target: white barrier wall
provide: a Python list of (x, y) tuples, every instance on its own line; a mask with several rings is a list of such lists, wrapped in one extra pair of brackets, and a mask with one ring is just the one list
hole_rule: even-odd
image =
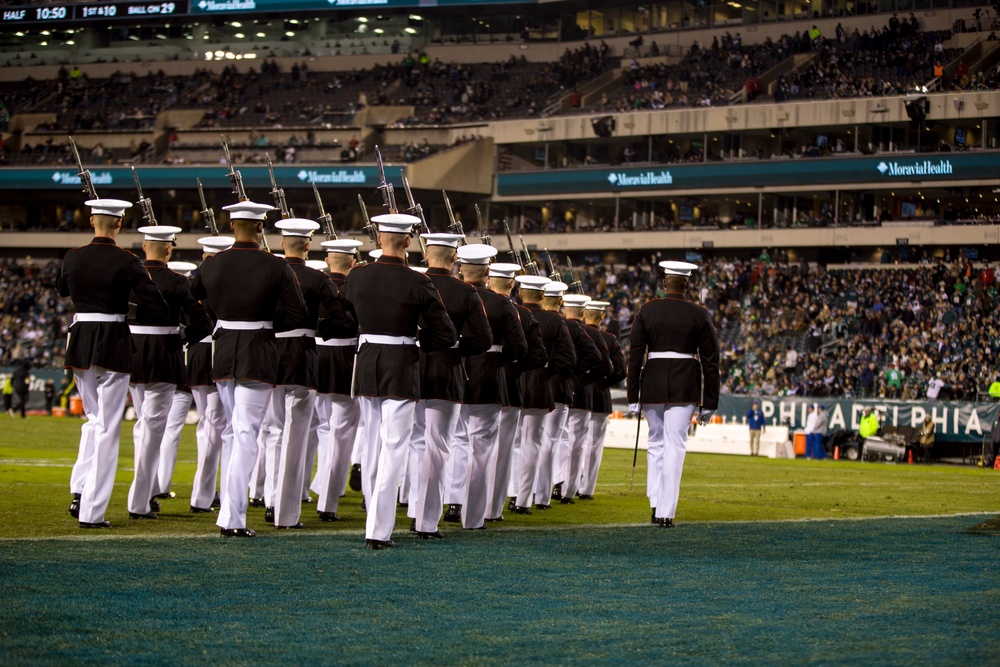
[[(708, 424), (697, 427), (696, 432), (687, 439), (687, 452), (740, 455), (750, 455), (749, 430), (745, 425), (735, 424)], [(636, 419), (611, 419), (608, 426), (605, 447), (613, 448), (634, 449), (636, 440)], [(789, 431), (787, 427), (777, 426), (768, 426), (762, 435), (759, 455), (777, 459), (778, 444), (789, 443)], [(648, 428), (647, 423), (644, 418), (639, 424), (639, 448), (645, 450), (648, 437)]]

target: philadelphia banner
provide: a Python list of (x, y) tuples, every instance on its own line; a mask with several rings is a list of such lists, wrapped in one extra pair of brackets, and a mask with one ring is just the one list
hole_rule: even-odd
[[(919, 402), (876, 399), (858, 399), (799, 397), (759, 397), (767, 423), (781, 425), (787, 420), (793, 429), (805, 428), (808, 406), (814, 404), (824, 405), (829, 415), (829, 433), (839, 430), (857, 431), (865, 406), (882, 412), (881, 425), (919, 428), (926, 416), (930, 416), (935, 425), (937, 441), (982, 443), (984, 432), (991, 431), (1000, 410), (1000, 403), (980, 403), (953, 401)], [(742, 423), (755, 397), (743, 396), (721, 396), (719, 414), (728, 422)]]

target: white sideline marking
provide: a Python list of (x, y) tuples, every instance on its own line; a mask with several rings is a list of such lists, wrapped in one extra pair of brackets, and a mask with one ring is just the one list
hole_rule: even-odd
[[(904, 519), (935, 519), (997, 515), (997, 510), (948, 514), (864, 516), (852, 517), (822, 517), (764, 520), (712, 521), (682, 521), (683, 525), (708, 525), (773, 524), (827, 522), (853, 522)], [(224, 539), (220, 537), (218, 531), (205, 533), (174, 533), (145, 535), (141, 534), (117, 535), (106, 533), (104, 529), (97, 529), (88, 534), (57, 536), (0, 538), (0, 543), (15, 542), (79, 541), (126, 540)], [(491, 533), (562, 531), (589, 529), (651, 528), (651, 523), (646, 521), (635, 523), (583, 524), (563, 524), (547, 526), (506, 526)], [(283, 531), (282, 535), (274, 534), (278, 539), (294, 539), (304, 537), (329, 536), (364, 536), (364, 530), (343, 530), (317, 531), (307, 529), (291, 532)], [(246, 541), (246, 538), (225, 538), (226, 541), (238, 543)], [(397, 528), (396, 532), (400, 538), (410, 534)], [(265, 539), (270, 535), (269, 531), (257, 534)]]

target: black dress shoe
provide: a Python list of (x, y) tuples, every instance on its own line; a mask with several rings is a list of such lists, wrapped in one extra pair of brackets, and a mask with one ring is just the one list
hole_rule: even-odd
[(153, 498), (149, 502), (151, 512), (157, 512), (161, 510), (161, 504)]
[(593, 500), (594, 496), (593, 495), (585, 494), (579, 494), (578, 496), (580, 500)]
[(532, 513), (529, 507), (521, 506), (515, 506), (512, 511), (516, 514), (527, 515), (533, 514)]
[(562, 493), (563, 483), (561, 482), (556, 484), (552, 492), (551, 497), (552, 500), (560, 500), (564, 497)]
[[(249, 503), (249, 507), (265, 507), (265, 502), (263, 498), (250, 498)], [(214, 501), (213, 504), (214, 506)]]
[(153, 497), (156, 499), (171, 499), (177, 496), (174, 492), (170, 491), (171, 492), (166, 492), (158, 494)]
[(484, 523), (484, 525), (474, 528), (462, 528), (465, 530), (470, 530), (468, 531), (477, 530), (487, 530), (487, 527)]
[(414, 518), (411, 522), (409, 529), (409, 532), (417, 532), (415, 519)]
[(651, 523), (653, 524), (657, 524), (656, 512), (656, 508), (652, 508), (651, 511)]
[(460, 523), (461, 521), (461, 513), (462, 505), (456, 504), (450, 504), (443, 517), (443, 521), (447, 522)]
[(213, 498), (211, 505), (211, 507), (216, 508), (221, 508), (221, 501), (220, 497), (218, 493), (216, 493)]
[(232, 529), (220, 528), (220, 536), (225, 538), (232, 537), (241, 537), (250, 538), (256, 536), (256, 532), (252, 529), (240, 528), (230, 528)]
[(316, 502), (314, 498), (310, 495), (310, 496), (305, 497), (301, 500), (302, 504), (312, 504)]
[(73, 498), (69, 507), (68, 510), (72, 518), (77, 519), (79, 518), (80, 498), (80, 494), (74, 494)]
[(392, 548), (396, 546), (394, 542), (391, 539), (386, 541), (370, 539), (366, 539), (366, 548), (372, 550), (379, 550), (383, 549)]
[(560, 499), (560, 503), (563, 504), (575, 504), (575, 500), (573, 498), (566, 496), (565, 496)]
[(330, 512), (318, 511), (318, 515), (320, 520), (324, 522), (333, 522), (340, 521), (340, 517), (338, 516), (336, 512)]
[(92, 529), (111, 528), (110, 522), (106, 521), (99, 522), (79, 522), (79, 527), (86, 529)]
[(444, 539), (444, 535), (440, 531), (430, 532), (423, 532), (417, 531), (417, 535), (420, 539), (424, 540), (437, 539)]
[(352, 490), (357, 492), (362, 490), (361, 468), (360, 464), (355, 464), (351, 466), (349, 481), (349, 488)]
[(486, 518), (485, 521), (490, 522), (500, 522), (504, 521), (504, 516), (501, 514), (500, 516), (493, 518)]
[(675, 526), (673, 519), (669, 518), (661, 518), (656, 520), (656, 525), (662, 528), (674, 528)]
[(515, 497), (511, 497), (508, 501), (507, 507), (508, 511), (513, 511), (516, 506), (516, 499)]
[(149, 513), (137, 513), (129, 512), (129, 520), (153, 520), (158, 519), (157, 515), (151, 512)]
[(280, 526), (276, 525), (275, 528), (280, 530), (295, 529), (304, 529), (304, 524), (300, 522), (296, 523), (297, 524), (286, 526)]
[(195, 514), (202, 513), (213, 513), (216, 511), (212, 508), (202, 508), (191, 505), (190, 508), (190, 512)]
[(264, 518), (265, 522), (273, 524), (275, 519), (274, 518), (274, 507), (266, 507)]
[(547, 510), (551, 509), (551, 505), (549, 504), (536, 504), (535, 507), (536, 510)]

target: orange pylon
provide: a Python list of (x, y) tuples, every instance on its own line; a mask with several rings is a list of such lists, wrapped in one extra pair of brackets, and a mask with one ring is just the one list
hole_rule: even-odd
[(833, 459), (835, 460), (839, 460), (840, 456), (839, 445), (836, 445), (835, 448), (833, 455)]

